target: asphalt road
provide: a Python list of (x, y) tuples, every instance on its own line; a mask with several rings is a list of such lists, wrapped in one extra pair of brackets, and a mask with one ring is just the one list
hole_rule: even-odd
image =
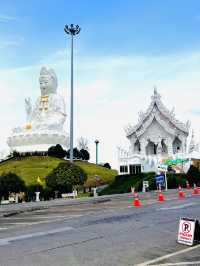
[(113, 201), (98, 203), (90, 203), (71, 206), (56, 206), (49, 209), (44, 209), (32, 212), (24, 213), (13, 216), (0, 218), (0, 266), (58, 266), (79, 265), (88, 266), (93, 265), (104, 266), (111, 265), (115, 266), (122, 265), (200, 265), (200, 246), (189, 247), (176, 243), (179, 220), (180, 217), (187, 217), (200, 219), (200, 196), (194, 196), (183, 200), (177, 199), (159, 203), (149, 200), (144, 201), (142, 206), (138, 208), (130, 207), (130, 203), (127, 199), (120, 199)]

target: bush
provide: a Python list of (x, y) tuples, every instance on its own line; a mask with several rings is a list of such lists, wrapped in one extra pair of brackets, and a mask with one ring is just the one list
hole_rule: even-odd
[(111, 167), (109, 163), (106, 163), (102, 166), (109, 169), (111, 169)]
[(60, 158), (64, 158), (66, 156), (66, 152), (62, 147), (60, 144), (55, 145), (57, 146), (53, 146), (48, 149), (48, 155), (54, 157)]
[(47, 187), (53, 191), (59, 190), (61, 193), (68, 192), (72, 192), (73, 188), (75, 187), (82, 186), (86, 180), (87, 176), (85, 172), (78, 166), (72, 163), (68, 162), (61, 162), (46, 178), (46, 183)]
[[(73, 150), (73, 159), (82, 160), (88, 161), (90, 159), (90, 155), (88, 151), (84, 149), (81, 149), (79, 152), (78, 148), (75, 147)], [(66, 153), (66, 156), (69, 160), (70, 158), (70, 148)]]
[(7, 173), (3, 173), (0, 177), (0, 196), (2, 199), (2, 196), (8, 199), (9, 193), (17, 193), (21, 192), (25, 190), (25, 184), (23, 180), (17, 175), (15, 173), (9, 172)]
[(139, 191), (142, 190), (142, 186), (143, 180), (148, 180), (149, 182), (150, 189), (154, 189), (156, 188), (155, 181), (155, 173), (153, 172), (149, 172), (151, 173), (143, 173), (136, 175), (120, 175), (116, 176), (114, 182), (100, 192), (99, 195), (127, 193), (131, 191), (131, 187), (135, 187), (135, 190)]
[[(77, 159), (77, 160), (81, 159), (81, 154), (79, 150), (75, 147), (73, 150), (73, 159)], [(69, 160), (70, 158), (70, 148), (66, 153), (66, 156)]]
[(81, 149), (80, 152), (80, 156), (82, 160), (84, 160), (88, 161), (90, 159), (90, 155), (88, 151), (84, 149)]
[(195, 183), (196, 185), (200, 185), (200, 173), (198, 168), (192, 165), (191, 165), (187, 173), (187, 179), (189, 182), (191, 186)]
[[(142, 191), (143, 181), (149, 181), (149, 189), (152, 190), (156, 190), (155, 174), (154, 172), (150, 172), (148, 173), (143, 173), (136, 175), (122, 175), (116, 176), (114, 182), (100, 192), (99, 195), (114, 194), (122, 193), (126, 193), (130, 192), (131, 188), (131, 187), (135, 187), (136, 192), (137, 191)], [(183, 173), (178, 174), (168, 173), (167, 176), (168, 188), (171, 189), (177, 189), (180, 184), (183, 188), (184, 187), (186, 186), (186, 182), (190, 177), (187, 175)], [(199, 184), (199, 181), (195, 183)], [(190, 181), (191, 185), (194, 185), (191, 183)]]

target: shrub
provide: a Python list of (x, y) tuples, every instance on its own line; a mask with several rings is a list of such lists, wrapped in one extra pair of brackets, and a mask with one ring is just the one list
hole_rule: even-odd
[(109, 163), (106, 163), (102, 166), (109, 169), (111, 169), (111, 167)]
[[(156, 190), (155, 174), (154, 172), (151, 172), (147, 173), (143, 173), (136, 175), (122, 175), (116, 176), (114, 182), (104, 189), (99, 193), (100, 195), (113, 194), (122, 193), (126, 193), (130, 192), (131, 188), (131, 187), (135, 187), (136, 192), (137, 191), (142, 191), (143, 181), (149, 181), (149, 189), (152, 190)], [(183, 173), (178, 174), (168, 173), (167, 176), (168, 188), (170, 189), (174, 188), (176, 189), (180, 185), (185, 188), (187, 177), (187, 175)]]
[[(73, 159), (79, 159), (77, 160), (82, 159), (81, 156), (81, 154), (79, 150), (75, 147), (73, 150)], [(66, 156), (69, 160), (70, 156), (70, 151), (69, 149), (66, 153)]]
[(15, 173), (9, 172), (7, 173), (3, 173), (0, 177), (0, 197), (4, 196), (2, 197), (8, 198), (10, 192), (11, 193), (17, 193), (21, 192), (25, 190), (25, 184), (23, 180), (17, 175)]
[(192, 165), (191, 165), (187, 173), (187, 180), (189, 181), (190, 185), (193, 185), (195, 182), (198, 186), (200, 183), (200, 173), (198, 168)]
[(66, 156), (66, 152), (62, 147), (60, 144), (55, 145), (57, 146), (51, 146), (48, 150), (48, 155), (54, 157), (60, 158), (64, 158)]
[(82, 186), (86, 180), (87, 176), (85, 172), (78, 166), (72, 163), (68, 162), (61, 162), (46, 178), (46, 183), (47, 187), (54, 191), (57, 190), (61, 192), (71, 192), (74, 187)]
[(82, 160), (84, 160), (88, 161), (90, 159), (90, 155), (88, 151), (84, 149), (81, 149), (80, 152), (80, 156)]

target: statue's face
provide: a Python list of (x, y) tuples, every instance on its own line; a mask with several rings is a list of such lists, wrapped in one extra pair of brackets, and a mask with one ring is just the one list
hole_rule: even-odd
[(44, 96), (49, 95), (49, 94), (54, 92), (55, 90), (53, 81), (50, 77), (46, 76), (40, 76), (39, 83), (40, 83), (41, 95)]

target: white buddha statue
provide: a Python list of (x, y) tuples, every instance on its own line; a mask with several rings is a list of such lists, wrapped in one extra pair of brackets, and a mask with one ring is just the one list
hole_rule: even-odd
[(50, 69), (49, 70), (44, 67), (41, 68), (39, 80), (40, 85), (41, 95), (37, 100), (34, 106), (32, 107), (30, 99), (31, 98), (25, 99), (25, 104), (27, 116), (27, 128), (31, 128), (33, 130), (61, 130), (66, 119), (65, 104), (63, 98), (57, 94), (57, 78), (54, 70)]
[[(26, 124), (23, 126), (14, 128), (12, 131), (12, 136), (8, 140), (8, 144), (12, 150), (21, 150), (26, 151), (32, 149), (30, 146), (37, 145), (32, 150), (37, 150), (38, 145), (40, 145), (39, 150), (45, 150), (46, 148), (41, 148), (44, 143), (45, 147), (56, 144), (67, 145), (66, 134), (63, 130), (63, 126), (65, 122), (66, 118), (65, 103), (63, 98), (57, 92), (57, 78), (55, 73), (53, 69), (48, 69), (42, 66), (40, 73), (39, 81), (41, 93), (41, 95), (36, 101), (35, 105), (30, 104), (32, 103), (30, 98), (25, 99), (26, 119)], [(23, 146), (26, 145), (26, 148)]]

